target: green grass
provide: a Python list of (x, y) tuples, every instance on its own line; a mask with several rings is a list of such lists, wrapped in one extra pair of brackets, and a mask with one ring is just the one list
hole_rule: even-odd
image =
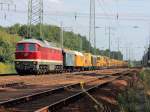
[(146, 112), (150, 112), (150, 94), (148, 96), (148, 92), (149, 94), (150, 92), (150, 68), (145, 68), (147, 69), (142, 69), (144, 70), (140, 73), (140, 77), (142, 81), (144, 86), (145, 100), (145, 105), (144, 106), (145, 110), (144, 111)]
[(15, 73), (15, 69), (13, 64), (0, 63), (0, 74), (6, 74), (11, 73)]
[(130, 88), (128, 89), (122, 93), (118, 95), (118, 99), (117, 97), (118, 101), (118, 102), (120, 109), (121, 112), (136, 112), (136, 105), (138, 101), (137, 97), (136, 92), (134, 89)]
[[(118, 98), (118, 104), (120, 108), (120, 111), (123, 112), (136, 112), (140, 110), (140, 109), (144, 112), (150, 112), (150, 69), (144, 69), (140, 72), (139, 77), (140, 80), (138, 81), (139, 82), (133, 85), (135, 86), (129, 87), (125, 90), (127, 91), (125, 91), (118, 95), (117, 100)], [(148, 94), (149, 91), (149, 96)]]

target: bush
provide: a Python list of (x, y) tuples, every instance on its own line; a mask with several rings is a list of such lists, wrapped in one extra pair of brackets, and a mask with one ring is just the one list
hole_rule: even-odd
[(9, 64), (0, 63), (0, 74), (14, 73), (15, 73), (15, 70), (13, 65)]
[(4, 31), (0, 30), (0, 62), (6, 63), (9, 62), (13, 62), (14, 60), (14, 55), (16, 43), (20, 40), (19, 36), (15, 35), (11, 35)]

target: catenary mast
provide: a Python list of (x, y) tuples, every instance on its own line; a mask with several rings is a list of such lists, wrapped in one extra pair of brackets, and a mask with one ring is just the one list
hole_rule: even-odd
[(94, 55), (96, 52), (96, 39), (95, 34), (96, 36), (95, 27), (95, 0), (90, 0), (90, 12), (89, 25), (89, 52), (91, 52), (91, 50), (90, 43), (92, 45), (93, 43), (94, 47)]
[(42, 32), (43, 18), (43, 0), (29, 0), (28, 3), (28, 35), (31, 39), (32, 35), (32, 25), (37, 25), (38, 23), (39, 27), (39, 34), (40, 38), (44, 38), (42, 36)]

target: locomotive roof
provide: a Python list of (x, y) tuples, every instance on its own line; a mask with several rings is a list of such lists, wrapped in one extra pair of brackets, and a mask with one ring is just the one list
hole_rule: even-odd
[(61, 50), (61, 48), (56, 48), (58, 47), (54, 46), (55, 45), (45, 40), (43, 41), (35, 39), (25, 39), (18, 42), (19, 43), (33, 43), (38, 44), (43, 47), (52, 48), (56, 49)]

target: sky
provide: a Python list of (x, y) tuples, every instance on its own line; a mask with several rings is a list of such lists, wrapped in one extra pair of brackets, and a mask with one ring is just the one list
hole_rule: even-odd
[[(145, 50), (148, 46), (149, 39), (150, 35), (150, 0), (95, 0), (96, 14), (96, 44), (97, 48), (102, 49), (107, 49), (109, 45), (108, 44), (109, 37), (108, 32), (108, 28), (110, 27), (111, 46), (111, 50), (113, 50), (117, 51), (118, 49), (118, 41), (119, 43), (119, 49), (124, 55), (124, 59), (129, 59), (129, 57), (133, 60), (140, 60)], [(79, 33), (88, 37), (89, 35), (89, 20), (90, 0), (43, 0), (44, 4), (44, 23), (56, 25), (60, 26), (62, 22), (64, 27), (71, 27), (73, 28), (69, 30), (76, 32), (74, 33)], [(26, 24), (27, 22), (27, 12), (28, 0), (0, 0), (0, 2), (3, 2), (10, 3), (10, 10), (7, 9), (7, 6), (0, 6), (1, 10), (0, 11), (0, 25), (7, 26), (13, 25), (13, 24), (17, 23)], [(75, 14), (77, 18), (75, 20)], [(15, 4), (16, 6), (16, 12), (15, 9)], [(118, 18), (117, 20), (117, 16), (118, 14)]]

